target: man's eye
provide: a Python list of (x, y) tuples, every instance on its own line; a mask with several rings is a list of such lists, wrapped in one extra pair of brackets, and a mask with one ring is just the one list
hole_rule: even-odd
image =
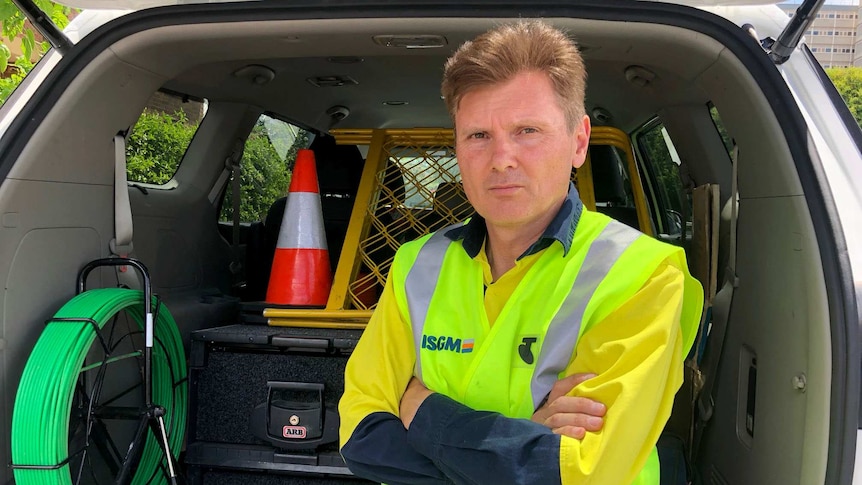
[(539, 131), (535, 128), (531, 127), (526, 127), (522, 129), (523, 134), (524, 133), (536, 133)]
[(486, 134), (482, 132), (478, 132), (470, 135), (468, 138), (475, 139), (482, 139), (486, 137)]

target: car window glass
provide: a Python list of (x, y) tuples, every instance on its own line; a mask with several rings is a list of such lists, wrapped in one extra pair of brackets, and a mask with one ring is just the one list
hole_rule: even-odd
[(163, 186), (173, 178), (190, 143), (206, 112), (206, 100), (191, 100), (180, 95), (158, 92), (151, 97), (141, 115), (128, 134), (126, 142), (127, 181), (158, 186)]
[[(683, 225), (690, 226), (692, 218), (691, 201), (683, 185), (680, 173), (680, 158), (664, 125), (658, 123), (636, 134), (636, 143), (643, 162), (645, 176), (644, 185), (652, 216), (659, 236), (670, 242), (682, 243), (679, 237), (683, 230)], [(688, 229), (685, 234), (691, 234)]]
[(711, 118), (716, 129), (720, 135), (723, 143), (728, 153), (728, 156), (731, 156), (733, 146), (733, 142), (727, 132), (717, 108), (710, 102), (707, 105)]
[(391, 162), (400, 167), (404, 178), (405, 199), (403, 203), (405, 208), (414, 209), (431, 209), (434, 201), (437, 188), (443, 184), (460, 182), (460, 172), (454, 152), (451, 147), (396, 147), (392, 149)]
[[(268, 210), (276, 200), (286, 195), (290, 183), (291, 173), (298, 149), (307, 148), (309, 141), (309, 134), (306, 130), (268, 115), (262, 115), (256, 123), (245, 143), (241, 164), (240, 181), (240, 221), (251, 222), (265, 219)], [(232, 191), (229, 186), (225, 191), (225, 197), (221, 207), (220, 221), (231, 221), (233, 213)]]

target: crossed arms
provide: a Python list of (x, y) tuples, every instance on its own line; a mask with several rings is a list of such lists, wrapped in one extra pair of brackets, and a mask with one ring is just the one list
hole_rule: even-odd
[[(660, 265), (640, 290), (612, 313), (587, 328), (578, 343), (575, 358), (547, 401), (533, 416), (533, 420), (506, 417), (500, 414), (472, 409), (445, 396), (428, 391), (413, 376), (415, 354), (410, 328), (397, 306), (391, 285), (388, 281), (377, 309), (346, 368), (344, 394), (340, 403), (342, 454), (351, 470), (359, 476), (391, 485), (506, 483), (631, 483), (652, 451), (671, 410), (674, 395), (682, 381), (683, 344), (679, 326), (684, 274), (675, 266), (666, 262)], [(589, 423), (589, 415), (602, 415), (600, 402), (607, 406), (603, 423)]]

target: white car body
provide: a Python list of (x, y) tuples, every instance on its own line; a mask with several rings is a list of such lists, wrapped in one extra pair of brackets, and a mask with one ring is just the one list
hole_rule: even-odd
[[(779, 38), (789, 19), (772, 1), (670, 1), (698, 9), (657, 6), (652, 2), (616, 2), (604, 12), (601, 2), (548, 3), (549, 18), (571, 28), (583, 28), (587, 60), (594, 59), (599, 80), (593, 95), (602, 105), (612, 102), (607, 92), (620, 87), (607, 74), (624, 65), (655, 65), (658, 79), (696, 87), (715, 103), (739, 145), (739, 221), (737, 255), (738, 282), (720, 374), (715, 384), (716, 407), (697, 466), (704, 483), (780, 483), (862, 485), (862, 400), (862, 341), (862, 134), (803, 42), (781, 63), (772, 62), (758, 41)], [(113, 231), (109, 135), (134, 122), (150, 92), (162, 86), (201, 86), (193, 95), (238, 105), (218, 116), (241, 118), (257, 98), (227, 99), (225, 82), (207, 84), (206, 77), (222, 73), (221, 63), (265, 63), (278, 58), (287, 66), (300, 66), (298, 46), (306, 40), (311, 60), (334, 55), (350, 44), (336, 35), (341, 27), (351, 35), (433, 33), (448, 27), (447, 37), (471, 36), (501, 19), (517, 18), (515, 4), (470, 3), (472, 13), (449, 4), (408, 4), (405, 19), (391, 19), (396, 4), (367, 6), (336, 1), (329, 12), (302, 1), (295, 7), (258, 2), (190, 2), (84, 0), (64, 3), (84, 9), (64, 31), (74, 45), (66, 55), (51, 49), (0, 111), (0, 261), (0, 278), (7, 284), (0, 306), (0, 431), (0, 460), (11, 464), (9, 423), (21, 368), (38, 333), (31, 328), (71, 295), (55, 279), (72, 278), (85, 253), (104, 258)], [(648, 111), (661, 118), (695, 181), (721, 184), (723, 206), (731, 197), (731, 166), (700, 159), (697, 147), (707, 143), (698, 131), (706, 120), (684, 121), (698, 101), (674, 103), (667, 90), (644, 91), (627, 99), (632, 115), (618, 108), (621, 130), (635, 137)], [(148, 187), (157, 197), (145, 198), (139, 188), (129, 187), (136, 227), (158, 231), (190, 225), (190, 231), (206, 232), (177, 214), (180, 209), (164, 209), (176, 221), (161, 227), (159, 208), (172, 207), (163, 194), (187, 189), (189, 206), (223, 193), (226, 181), (216, 182), (222, 167), (203, 176), (178, 174), (166, 187)], [(744, 348), (757, 354), (758, 438), (743, 436), (739, 423), (745, 413)], [(55, 252), (62, 247), (37, 237), (35, 232), (64, 226), (63, 217), (69, 217), (69, 230), (91, 231), (68, 258)], [(286, 96), (263, 111), (296, 104), (296, 112), (279, 113), (321, 133), (330, 129), (328, 116)], [(381, 119), (357, 105), (344, 128), (409, 128), (403, 119)], [(101, 87), (111, 101), (97, 108), (74, 128), (76, 99), (63, 93), (81, 93), (95, 103), (99, 98), (88, 85)], [(161, 288), (162, 293), (190, 294), (216, 283), (206, 268), (179, 283)], [(152, 267), (171, 273), (147, 246), (162, 244), (144, 235), (136, 243)], [(80, 202), (62, 208), (63, 197), (46, 202), (55, 209), (38, 209), (32, 201), (59, 191)], [(691, 57), (677, 66), (660, 49), (676, 45)], [(261, 40), (228, 17), (234, 12), (256, 24)], [(344, 55), (374, 57), (375, 46), (358, 46)], [(228, 47), (225, 59), (206, 44), (207, 35)], [(188, 155), (224, 159), (226, 147)], [(280, 16), (269, 23), (255, 11), (267, 8)], [(218, 12), (197, 25), (194, 10)], [(90, 176), (83, 155), (92, 149), (94, 160)], [(13, 483), (11, 470), (1, 470), (0, 483)], [(431, 123), (447, 119), (436, 91), (440, 107)], [(625, 17), (624, 6), (648, 20)], [(43, 253), (57, 261), (49, 264), (32, 255)], [(267, 51), (256, 53), (252, 45), (259, 40)], [(332, 33), (330, 45), (317, 31)], [(195, 268), (211, 264), (202, 256)], [(88, 246), (91, 237), (98, 241), (97, 250)], [(785, 455), (788, 472), (779, 473)], [(525, 6), (528, 17), (540, 10)], [(621, 48), (632, 35), (630, 51)], [(30, 251), (33, 237), (42, 245)], [(200, 65), (179, 65), (200, 58)], [(86, 224), (88, 210), (96, 222)], [(644, 38), (656, 44), (644, 49)], [(739, 84), (724, 88), (730, 78)]]

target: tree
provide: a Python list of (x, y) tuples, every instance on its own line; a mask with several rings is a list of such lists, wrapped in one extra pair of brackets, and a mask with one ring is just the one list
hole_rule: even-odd
[(830, 68), (825, 70), (827, 74), (844, 100), (859, 125), (862, 126), (862, 67), (850, 67), (846, 68)]
[[(7, 99), (33, 66), (33, 59), (40, 57), (50, 47), (48, 43), (40, 40), (42, 36), (38, 36), (17, 7), (11, 0), (0, 0), (0, 23), (2, 23), (2, 36), (0, 36), (0, 72), (9, 74), (0, 78), (0, 104)], [(69, 21), (69, 17), (73, 10), (68, 7), (56, 4), (48, 0), (35, 0), (36, 5), (49, 16), (52, 21), (61, 28), (65, 28)], [(21, 39), (22, 55), (12, 60), (12, 51), (8, 45), (17, 39)]]
[(179, 110), (173, 114), (145, 110), (129, 134), (127, 141), (127, 177), (129, 181), (159, 184), (164, 184), (172, 178), (197, 128), (197, 124), (190, 124), (183, 111)]
[[(285, 195), (290, 182), (290, 174), (298, 149), (307, 146), (309, 136), (302, 130), (289, 136), (268, 130), (264, 120), (259, 120), (246, 141), (241, 164), (241, 195), (240, 213), (242, 221), (262, 220), (275, 200)], [(129, 134), (127, 140), (127, 177), (129, 181), (156, 184), (166, 184), (174, 175), (197, 129), (197, 124), (190, 122), (182, 111), (171, 114), (149, 110), (145, 110)], [(229, 186), (225, 194), (220, 220), (231, 220), (233, 208)]]
[[(283, 137), (273, 137), (262, 119), (258, 121), (246, 141), (241, 166), (241, 193), (243, 197), (240, 207), (240, 217), (242, 221), (250, 221), (263, 220), (273, 202), (286, 195), (291, 179), (291, 172), (298, 150), (308, 145), (308, 134), (301, 129), (294, 139), (289, 140), (289, 146), (280, 146), (287, 143)], [(221, 220), (231, 220), (233, 211), (231, 190), (227, 190), (222, 207)], [(283, 156), (278, 151), (283, 148), (287, 149)]]

